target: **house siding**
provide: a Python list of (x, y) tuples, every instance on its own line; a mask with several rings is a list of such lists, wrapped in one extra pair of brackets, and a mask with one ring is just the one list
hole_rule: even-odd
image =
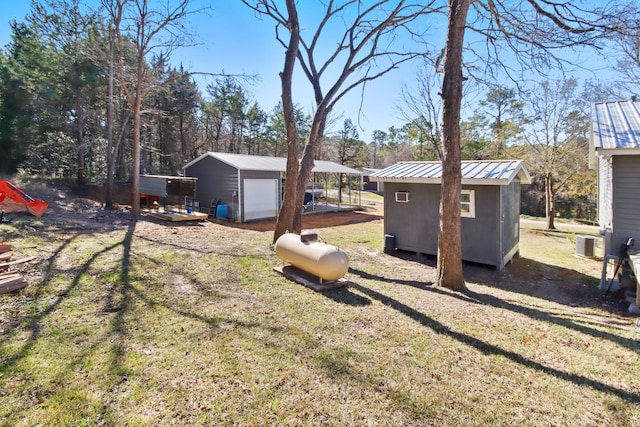
[(638, 242), (640, 241), (640, 156), (613, 156), (613, 213), (611, 246), (608, 251), (615, 250), (625, 243), (627, 238), (632, 237)]
[[(190, 178), (175, 176), (145, 175), (140, 175), (140, 195), (154, 196), (162, 200), (164, 204), (184, 204), (186, 201), (186, 197), (193, 197), (196, 191), (197, 180)], [(152, 201), (145, 198), (144, 203)], [(141, 197), (141, 203), (143, 202)]]
[(611, 227), (613, 218), (612, 208), (613, 204), (613, 183), (612, 160), (612, 156), (601, 156), (598, 165), (598, 223), (602, 232)]

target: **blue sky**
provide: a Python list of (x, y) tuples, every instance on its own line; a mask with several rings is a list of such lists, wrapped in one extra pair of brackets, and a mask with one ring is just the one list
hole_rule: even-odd
[[(181, 63), (190, 72), (220, 73), (258, 75), (260, 80), (247, 87), (261, 108), (269, 112), (280, 101), (280, 80), (278, 74), (283, 67), (284, 50), (275, 39), (274, 24), (270, 19), (258, 17), (238, 0), (196, 0), (194, 7), (211, 5), (209, 12), (189, 16), (189, 27), (198, 45), (177, 50), (172, 54), (172, 63), (177, 66)], [(399, 70), (395, 70), (382, 78), (368, 84), (363, 96), (359, 88), (353, 91), (338, 104), (334, 112), (359, 124), (360, 138), (369, 143), (373, 130), (387, 130), (391, 126), (400, 126), (405, 122), (396, 106), (401, 103), (401, 88), (405, 85), (410, 87), (415, 84), (417, 64), (406, 64)], [(3, 13), (0, 22), (0, 47), (10, 42), (10, 20), (24, 21), (24, 16), (30, 11), (30, 0), (2, 0)], [(312, 111), (314, 103), (312, 91), (298, 69), (294, 87), (296, 102), (308, 111)], [(305, 2), (305, 9), (300, 11), (300, 18), (303, 28), (313, 11), (307, 8), (310, 3)], [(212, 82), (213, 78), (197, 77), (204, 95), (206, 82)], [(87, 3), (98, 3), (98, 0), (91, 0)], [(582, 75), (585, 79), (594, 75)], [(341, 127), (342, 119), (336, 125)], [(358, 114), (362, 103), (362, 113)]]
[[(279, 76), (284, 60), (284, 50), (275, 39), (275, 27), (272, 21), (258, 17), (238, 0), (203, 1), (204, 5), (211, 4), (211, 9), (205, 14), (191, 15), (189, 27), (199, 45), (177, 50), (172, 55), (172, 63), (177, 66), (181, 62), (187, 70), (194, 72), (259, 75), (259, 80), (247, 87), (260, 107), (268, 112), (280, 102), (280, 81)], [(414, 80), (413, 73), (396, 72), (378, 82), (370, 83), (364, 96), (362, 116), (358, 119), (361, 92), (357, 90), (338, 104), (335, 112), (351, 119), (355, 124), (358, 120), (362, 127), (359, 131), (361, 138), (367, 141), (374, 129), (386, 130), (393, 125), (398, 126), (404, 123), (395, 105), (399, 100), (400, 89), (405, 79), (409, 84)], [(0, 26), (0, 46), (4, 47), (10, 40), (11, 33), (9, 23), (14, 19), (21, 22), (30, 10), (30, 2), (26, 0), (3, 1), (3, 11)], [(312, 111), (314, 103), (309, 87), (301, 77), (294, 87), (297, 103), (308, 111)], [(196, 77), (204, 94), (206, 82), (213, 82), (213, 77)]]

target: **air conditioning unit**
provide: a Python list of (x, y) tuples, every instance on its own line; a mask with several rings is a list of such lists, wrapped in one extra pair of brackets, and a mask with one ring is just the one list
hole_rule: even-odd
[(596, 237), (592, 236), (576, 235), (576, 255), (581, 257), (592, 258), (594, 257), (594, 250)]

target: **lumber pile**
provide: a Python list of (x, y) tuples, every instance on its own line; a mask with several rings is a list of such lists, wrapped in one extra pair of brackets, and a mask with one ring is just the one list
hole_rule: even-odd
[(13, 250), (12, 245), (4, 243), (3, 239), (0, 236), (0, 294), (2, 294), (18, 290), (26, 287), (28, 284), (24, 277), (18, 272), (11, 270), (16, 265), (21, 264), (35, 259), (35, 257), (30, 257), (16, 260), (12, 259), (13, 255)]

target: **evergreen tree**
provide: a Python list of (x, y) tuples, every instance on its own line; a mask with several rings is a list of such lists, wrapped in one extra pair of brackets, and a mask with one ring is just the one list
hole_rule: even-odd
[[(12, 22), (12, 41), (9, 45), (7, 55), (3, 57), (0, 70), (0, 173), (12, 173), (28, 154), (28, 148), (47, 142), (46, 134), (59, 130), (58, 93), (52, 69), (55, 69), (53, 51), (43, 43), (34, 29), (28, 25)], [(46, 170), (47, 159), (42, 157), (38, 170)]]

